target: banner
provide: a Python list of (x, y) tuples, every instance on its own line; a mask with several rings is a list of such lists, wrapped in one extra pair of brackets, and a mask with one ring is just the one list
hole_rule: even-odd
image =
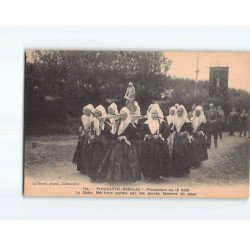
[(217, 66), (219, 67), (210, 67), (210, 79), (209, 77), (210, 87), (209, 92), (210, 96), (217, 95), (215, 96), (225, 95), (227, 94), (228, 82), (229, 67), (221, 67)]

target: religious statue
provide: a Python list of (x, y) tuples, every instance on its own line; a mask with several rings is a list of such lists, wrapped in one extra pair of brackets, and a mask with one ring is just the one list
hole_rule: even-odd
[(126, 106), (129, 110), (131, 114), (134, 113), (135, 109), (136, 109), (135, 105), (134, 101), (135, 103), (135, 98), (136, 94), (134, 86), (132, 82), (129, 82), (128, 87), (125, 94), (124, 98), (126, 99)]

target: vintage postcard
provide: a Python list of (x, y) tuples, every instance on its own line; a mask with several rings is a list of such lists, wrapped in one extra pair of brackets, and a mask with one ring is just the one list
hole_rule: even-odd
[(27, 49), (25, 53), (24, 150), (24, 171), (23, 190), (25, 196), (56, 196), (122, 198), (249, 198), (249, 168), (250, 56), (249, 52), (157, 51), (123, 51), (45, 50)]

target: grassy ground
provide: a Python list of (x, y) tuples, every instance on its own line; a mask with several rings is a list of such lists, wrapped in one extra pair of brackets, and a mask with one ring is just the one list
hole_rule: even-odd
[[(178, 178), (171, 177), (165, 182), (187, 185), (193, 184), (222, 185), (227, 184), (231, 185), (240, 183), (244, 184), (248, 183), (249, 175), (249, 140), (246, 138), (240, 138), (237, 136), (231, 137), (224, 133), (222, 141), (219, 141), (217, 150), (213, 146), (209, 151), (209, 160), (204, 163), (202, 167), (203, 168), (192, 170), (189, 176)], [(49, 137), (27, 137), (25, 143), (25, 175), (35, 178), (71, 181), (78, 181), (86, 184), (90, 182), (89, 178), (76, 171), (76, 167), (71, 162), (77, 142), (77, 138), (72, 136), (53, 136)], [(131, 185), (139, 185), (140, 181)]]

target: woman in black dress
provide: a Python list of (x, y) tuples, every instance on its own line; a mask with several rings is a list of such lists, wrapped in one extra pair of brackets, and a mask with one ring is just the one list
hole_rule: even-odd
[(84, 107), (83, 108), (83, 114), (81, 117), (81, 126), (79, 130), (80, 134), (78, 139), (78, 143), (74, 154), (72, 162), (77, 166), (77, 171), (79, 171), (84, 174), (87, 174), (87, 167), (86, 163), (87, 159), (87, 154), (86, 154), (88, 146), (89, 146), (90, 127), (93, 119), (93, 116), (94, 108), (92, 104), (89, 104)]
[(192, 131), (192, 127), (191, 123), (188, 119), (187, 116), (187, 112), (184, 106), (182, 105), (178, 105), (176, 113), (175, 118), (173, 123), (172, 134), (169, 139), (169, 143), (170, 157), (172, 157), (172, 175), (175, 177), (180, 177), (190, 173), (190, 144), (192, 139), (191, 135)]
[(169, 127), (166, 121), (160, 117), (162, 114), (162, 112), (158, 105), (153, 105), (147, 120), (144, 124), (143, 133), (143, 137), (142, 150), (140, 160), (142, 172), (144, 178), (150, 180), (155, 181), (159, 180), (160, 176), (163, 177), (169, 177), (170, 173), (169, 164), (169, 155), (166, 141), (169, 134)]
[(227, 121), (229, 125), (229, 133), (230, 131), (229, 135), (232, 136), (233, 136), (236, 131), (238, 130), (240, 121), (240, 117), (238, 111), (237, 113), (236, 108), (233, 108), (232, 113), (231, 111), (228, 117), (228, 120)]
[(239, 136), (241, 137), (242, 135), (243, 130), (244, 132), (244, 137), (246, 137), (248, 126), (248, 115), (245, 109), (244, 108), (240, 116), (240, 131)]
[(111, 127), (110, 123), (104, 121), (106, 120), (107, 114), (103, 106), (101, 105), (100, 105), (95, 108), (94, 112), (94, 116), (93, 120), (91, 124), (90, 141), (87, 151), (87, 174), (90, 178), (92, 182), (94, 182), (101, 179), (97, 176), (98, 169), (99, 171), (100, 164), (103, 160), (107, 152), (111, 139)]
[(141, 157), (141, 152), (142, 142), (144, 123), (148, 118), (150, 115), (151, 108), (152, 108), (154, 104), (149, 105), (147, 111), (146, 115), (142, 116), (140, 110), (139, 104), (136, 101), (135, 103), (137, 103), (137, 104), (134, 105), (137, 106), (137, 112), (132, 117), (132, 122), (134, 122), (136, 126), (136, 146), (138, 154), (139, 160)]
[(132, 122), (128, 108), (125, 107), (120, 110), (120, 117), (112, 143), (103, 161), (99, 170), (99, 175), (104, 177), (106, 181), (136, 181), (141, 179), (141, 173), (138, 164), (138, 156), (135, 144), (136, 132), (136, 127)]
[(192, 126), (193, 130), (192, 134), (194, 139), (191, 144), (191, 155), (192, 153), (191, 160), (191, 168), (197, 168), (201, 167), (202, 162), (209, 159), (208, 158), (207, 147), (207, 143), (204, 132), (205, 131), (206, 119), (203, 109), (200, 105), (195, 108), (194, 114), (192, 120)]

